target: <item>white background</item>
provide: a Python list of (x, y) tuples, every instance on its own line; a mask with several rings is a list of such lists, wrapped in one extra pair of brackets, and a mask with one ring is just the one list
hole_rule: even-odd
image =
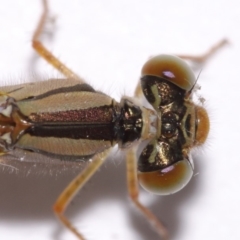
[[(240, 2), (236, 0), (211, 1), (207, 0), (196, 1), (188, 0), (144, 0), (140, 1), (132, 0), (111, 1), (107, 0), (74, 0), (70, 1), (52, 0), (50, 4), (51, 13), (56, 17), (53, 36), (50, 40), (46, 35), (45, 43), (60, 59), (95, 87), (111, 95), (118, 101), (123, 94), (132, 94), (139, 77), (141, 67), (149, 56), (160, 53), (177, 53), (200, 54), (221, 39), (227, 37), (232, 44), (219, 51), (203, 68), (199, 82), (202, 87), (200, 94), (205, 98), (212, 125), (209, 139), (205, 146), (194, 154), (196, 174), (189, 185), (179, 193), (166, 197), (156, 197), (142, 192), (142, 200), (168, 227), (172, 239), (178, 240), (227, 239), (240, 239), (239, 225), (240, 221), (240, 181), (239, 132), (240, 115), (239, 111), (240, 95), (240, 57)], [(90, 182), (74, 200), (67, 214), (76, 227), (83, 230), (88, 239), (113, 240), (154, 240), (158, 238), (146, 221), (134, 209), (128, 200), (125, 183), (125, 167), (123, 157), (119, 159), (112, 157), (93, 178)], [(0, 178), (0, 238), (6, 240), (25, 239), (38, 240), (47, 239), (52, 240), (77, 239), (56, 221), (51, 207), (61, 191), (74, 176), (70, 171), (68, 175), (30, 174), (11, 174), (1, 171)], [(29, 81), (34, 74), (44, 77), (59, 75), (42, 60), (38, 61), (31, 47), (31, 36), (41, 12), (41, 0), (4, 0), (0, 0), (0, 77), (3, 83), (15, 83), (19, 81)]]

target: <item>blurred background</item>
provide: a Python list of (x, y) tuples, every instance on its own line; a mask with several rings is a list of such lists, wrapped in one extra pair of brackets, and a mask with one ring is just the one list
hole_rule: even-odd
[[(193, 152), (195, 166), (195, 174), (190, 184), (178, 193), (167, 197), (155, 196), (141, 191), (141, 199), (164, 223), (168, 227), (171, 238), (176, 240), (229, 239), (240, 239), (239, 223), (240, 219), (240, 199), (239, 148), (240, 96), (240, 77), (239, 70), (240, 34), (239, 30), (240, 16), (240, 2), (236, 0), (209, 1), (171, 0), (167, 1), (155, 0), (90, 1), (82, 0), (49, 0), (51, 16), (44, 35), (44, 43), (59, 58), (98, 90), (105, 92), (118, 100), (125, 94), (132, 96), (140, 75), (141, 67), (150, 56), (161, 53), (198, 55), (205, 52), (214, 44), (224, 38), (229, 39), (230, 44), (217, 53), (203, 66), (198, 82), (202, 89), (198, 93), (206, 99), (205, 106), (209, 112), (211, 120), (211, 131), (207, 144)], [(51, 210), (53, 203), (64, 188), (75, 175), (77, 171), (70, 171), (63, 174), (59, 171), (24, 171), (16, 173), (10, 173), (6, 170), (0, 172), (0, 237), (5, 240), (25, 239), (38, 240), (47, 239), (51, 240), (76, 239), (71, 233), (59, 224)], [(122, 240), (132, 240), (159, 239), (144, 218), (134, 209), (127, 196), (124, 155), (119, 154), (110, 158), (76, 197), (70, 206), (66, 214), (77, 229), (81, 229), (87, 239)], [(52, 77), (62, 77), (53, 68), (43, 61), (38, 59), (31, 48), (31, 38), (42, 10), (41, 0), (23, 1), (12, 0), (4, 1), (0, 0), (0, 76), (1, 84), (13, 84)], [(196, 75), (201, 71), (197, 68)]]

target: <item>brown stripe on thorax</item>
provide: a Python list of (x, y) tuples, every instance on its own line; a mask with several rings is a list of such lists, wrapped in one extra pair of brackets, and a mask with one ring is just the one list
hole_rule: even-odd
[(28, 116), (28, 117), (31, 122), (46, 123), (52, 122), (53, 123), (61, 123), (66, 122), (69, 124), (76, 123), (76, 122), (80, 124), (85, 123), (92, 124), (111, 123), (113, 120), (113, 107), (111, 104), (110, 106), (92, 107), (94, 108), (76, 110), (72, 110), (55, 112), (33, 113)]
[(80, 124), (78, 125), (37, 125), (27, 129), (25, 133), (26, 134), (30, 134), (28, 135), (44, 138), (50, 138), (48, 137), (57, 138), (79, 139), (99, 140), (102, 141), (109, 141), (113, 142), (115, 139), (115, 133), (113, 124), (104, 124), (106, 125), (101, 124), (95, 125), (97, 124)]

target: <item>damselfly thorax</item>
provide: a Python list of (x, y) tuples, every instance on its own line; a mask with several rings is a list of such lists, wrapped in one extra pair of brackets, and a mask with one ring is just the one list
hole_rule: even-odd
[[(33, 37), (32, 41), (34, 49), (47, 61), (64, 75), (67, 79), (51, 79), (44, 81), (1, 87), (0, 92), (0, 153), (3, 158), (22, 152), (22, 156), (32, 154), (39, 155), (43, 158), (52, 158), (68, 162), (86, 161), (91, 160), (84, 170), (73, 180), (60, 196), (54, 206), (54, 211), (65, 226), (69, 228), (79, 239), (85, 239), (63, 215), (65, 209), (76, 193), (95, 172), (105, 160), (113, 146), (117, 145), (126, 152), (128, 187), (130, 197), (136, 206), (155, 227), (160, 236), (167, 240), (168, 236), (166, 229), (158, 219), (145, 207), (138, 201), (138, 181), (143, 188), (150, 192), (161, 195), (173, 194), (183, 188), (189, 181), (193, 174), (193, 166), (190, 157), (190, 153), (193, 148), (204, 143), (208, 135), (209, 129), (209, 120), (206, 110), (192, 101), (193, 90), (196, 83), (196, 79), (192, 71), (186, 63), (177, 56), (159, 55), (148, 60), (142, 68), (140, 81), (133, 98), (124, 96), (119, 103), (106, 94), (97, 91), (63, 64), (46, 49), (38, 39), (42, 32), (47, 15), (47, 2), (43, 1), (44, 11)], [(182, 56), (191, 60), (203, 61), (227, 41), (223, 40), (201, 58)], [(137, 145), (144, 140), (148, 142), (136, 160)], [(145, 107), (136, 103), (136, 98), (145, 98), (151, 107)]]

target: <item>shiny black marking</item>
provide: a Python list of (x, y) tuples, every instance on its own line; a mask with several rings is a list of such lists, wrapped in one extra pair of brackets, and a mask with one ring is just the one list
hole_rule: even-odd
[(161, 131), (163, 135), (167, 138), (173, 137), (175, 134), (177, 130), (179, 123), (177, 119), (177, 115), (170, 111), (165, 113), (162, 116), (162, 129)]
[[(176, 86), (161, 79), (156, 77), (151, 76), (150, 81), (150, 85), (157, 84), (158, 92), (162, 100), (158, 109), (161, 114), (162, 125), (161, 126), (161, 131), (162, 135), (155, 141), (146, 146), (142, 153), (140, 155), (138, 165), (138, 170), (142, 172), (154, 171), (163, 169), (175, 163), (184, 159), (185, 157), (182, 151), (183, 146), (186, 142), (183, 131), (183, 126), (181, 126), (182, 122), (187, 110), (187, 106), (185, 106), (184, 101), (185, 91)], [(146, 83), (146, 87), (144, 89), (146, 98), (150, 97), (151, 100), (153, 94), (150, 87)], [(190, 129), (190, 121), (187, 125), (189, 124)], [(150, 158), (151, 162), (148, 162)], [(155, 156), (153, 155), (155, 151)]]
[[(141, 172), (150, 172), (152, 171), (161, 170), (175, 163), (184, 159), (181, 146), (178, 141), (170, 143), (164, 139), (159, 139), (156, 143), (160, 149), (160, 151), (156, 151), (156, 152), (155, 156), (150, 156), (152, 155), (154, 150), (157, 146), (154, 145), (150, 143), (150, 144), (145, 147), (140, 156), (138, 162), (138, 170)], [(149, 159), (154, 159), (154, 161), (149, 163)]]
[(138, 139), (140, 139), (141, 135), (142, 127), (142, 112), (140, 108), (132, 103), (132, 102), (126, 99), (125, 99), (120, 103), (121, 109), (120, 115), (115, 119), (115, 127), (116, 135), (118, 140), (122, 146), (126, 146), (134, 141)]
[(156, 86), (158, 90), (158, 96), (161, 100), (160, 105), (159, 107), (164, 106), (176, 101), (183, 101), (186, 91), (182, 89), (176, 85), (167, 80), (164, 79), (164, 78), (148, 75), (141, 77), (141, 83), (143, 91), (144, 94), (148, 101), (152, 104), (156, 101), (156, 97), (152, 91), (151, 87), (155, 85), (157, 85)]

